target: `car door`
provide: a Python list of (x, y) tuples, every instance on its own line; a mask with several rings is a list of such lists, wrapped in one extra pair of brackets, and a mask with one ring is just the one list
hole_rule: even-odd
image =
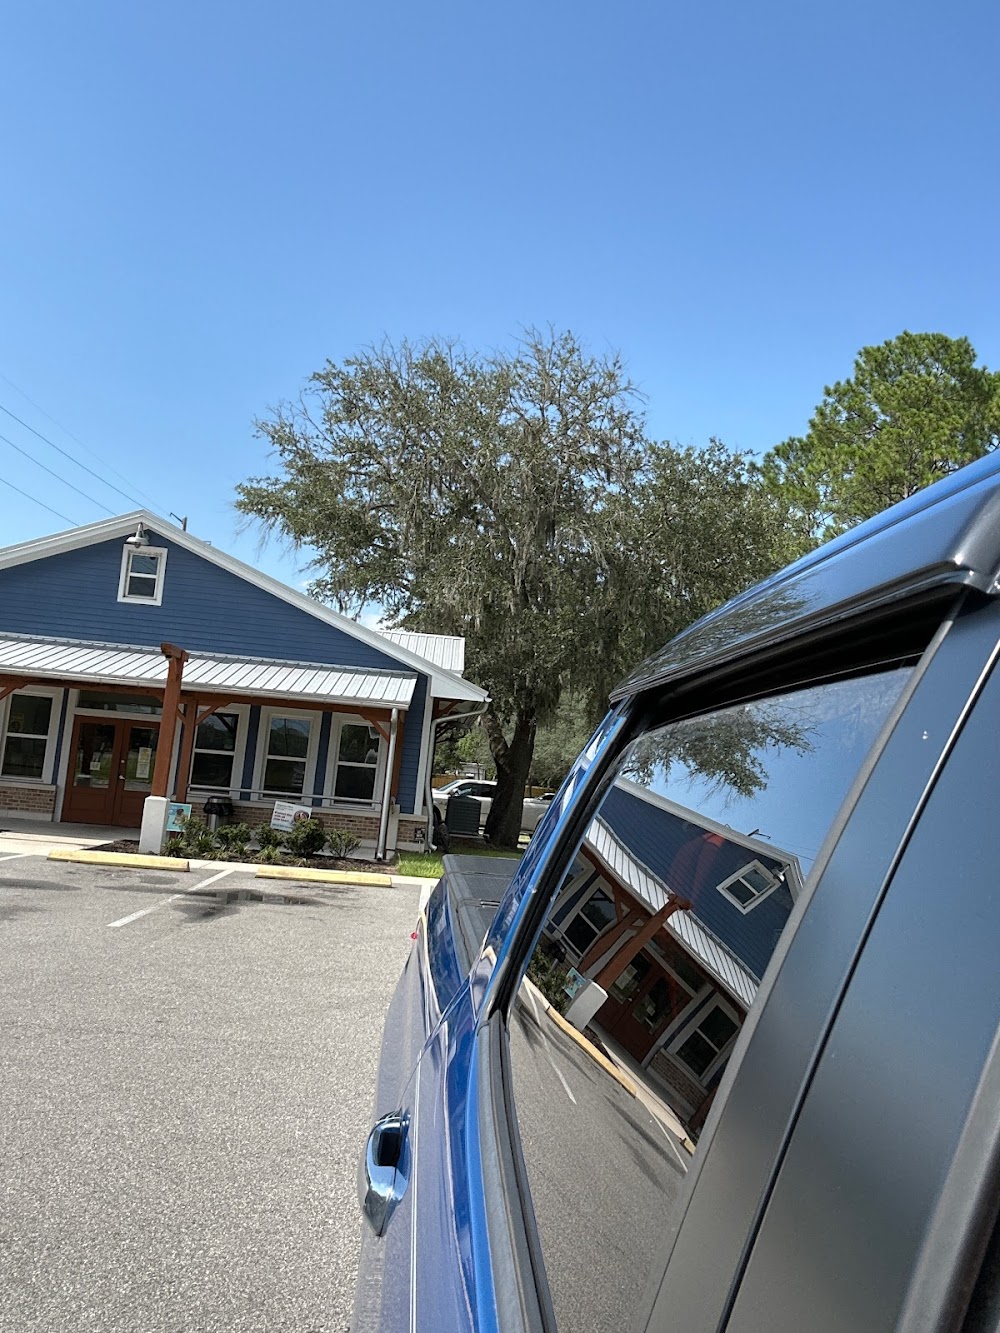
[(994, 671), (910, 838), (861, 951), (782, 1157), (726, 1326), (735, 1333), (756, 1331), (830, 1333), (960, 1327), (997, 1214), (998, 1085), (1000, 1036), (1000, 894), (997, 877), (996, 794), (1000, 787), (1000, 672)]
[[(509, 1327), (719, 1330), (731, 1311), (746, 1256), (801, 1100), (900, 849), (991, 663), (998, 636), (996, 612), (987, 608), (942, 622), (895, 623), (861, 661), (852, 644), (827, 643), (813, 661), (793, 647), (783, 665), (771, 665), (768, 689), (706, 692), (700, 707), (671, 721), (653, 717), (605, 779), (599, 801), (581, 815), (583, 836), (548, 873), (547, 901), (513, 942), (503, 934), (516, 909), (503, 907), (483, 953), (522, 960), (506, 992), (481, 991), (483, 1062), (492, 1061), (480, 1132), (498, 1154), (495, 1185), (504, 1202), (486, 1210), (494, 1291), (509, 1291)], [(683, 960), (672, 1002), (653, 1006), (648, 1047), (633, 1039), (626, 1050), (601, 1022), (601, 1001), (652, 944)], [(608, 884), (617, 909), (601, 936), (608, 948), (575, 953), (558, 912), (560, 888), (582, 864)], [(771, 1327), (749, 1306), (743, 1329)], [(588, 994), (599, 1003), (589, 1015), (574, 1006)], [(560, 815), (557, 809), (541, 840), (550, 843)], [(774, 1282), (774, 1261), (760, 1287)]]

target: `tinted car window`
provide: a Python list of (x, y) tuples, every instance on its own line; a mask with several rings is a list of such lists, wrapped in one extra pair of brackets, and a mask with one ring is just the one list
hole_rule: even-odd
[(664, 726), (631, 745), (554, 899), (509, 1017), (509, 1056), (520, 1145), (552, 1305), (559, 1329), (630, 1327), (649, 1274), (660, 1266), (671, 1214), (737, 1038), (825, 835), (911, 673), (908, 666), (861, 678), (838, 681)]

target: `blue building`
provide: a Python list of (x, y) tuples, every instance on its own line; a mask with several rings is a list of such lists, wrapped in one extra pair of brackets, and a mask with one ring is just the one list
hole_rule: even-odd
[(592, 1025), (632, 1055), (665, 1090), (694, 1132), (700, 1127), (779, 936), (801, 890), (803, 879), (797, 856), (755, 836), (742, 834), (620, 776), (605, 798), (550, 915), (543, 938), (547, 952), (598, 984), (607, 994)]
[(268, 822), (276, 800), (306, 806), (329, 825), (351, 829), (369, 849), (422, 843), (430, 810), (430, 773), (436, 724), (484, 710), (488, 695), (462, 678), (465, 645), (460, 638), (368, 629), (145, 510), (0, 549), (0, 816), (138, 827), (149, 795), (191, 802), (196, 812), (212, 794), (232, 799), (237, 817), (250, 823)]

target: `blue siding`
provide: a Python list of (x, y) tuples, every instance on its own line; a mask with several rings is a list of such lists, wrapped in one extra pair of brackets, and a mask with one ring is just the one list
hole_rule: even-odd
[(615, 786), (606, 796), (600, 815), (626, 847), (674, 892), (693, 901), (692, 914), (732, 951), (758, 979), (762, 976), (793, 905), (788, 887), (782, 884), (745, 915), (716, 888), (755, 858), (776, 875), (783, 867), (782, 861), (720, 838), (709, 841), (704, 828)]
[[(313, 785), (313, 796), (319, 798), (323, 797), (328, 764), (332, 729), (332, 714), (325, 711), (320, 720), (320, 729), (317, 750), (317, 754)], [(314, 806), (322, 807), (322, 801), (317, 799), (312, 802)]]
[(0, 631), (149, 646), (170, 640), (189, 650), (326, 663), (349, 667), (406, 670), (402, 663), (158, 534), (150, 532), (151, 544), (168, 550), (162, 606), (157, 607), (117, 602), (123, 542), (118, 539), (0, 571)]
[(400, 813), (412, 814), (416, 807), (418, 771), (424, 718), (429, 682), (428, 678), (421, 675), (417, 680), (411, 704), (406, 716), (399, 781), (398, 798)]

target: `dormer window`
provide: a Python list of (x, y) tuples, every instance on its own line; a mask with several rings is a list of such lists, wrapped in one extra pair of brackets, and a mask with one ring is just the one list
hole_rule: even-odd
[(745, 914), (770, 894), (781, 883), (781, 878), (770, 871), (759, 861), (754, 861), (743, 867), (737, 874), (717, 885), (720, 892)]
[(162, 602), (164, 574), (167, 555), (167, 550), (143, 545), (126, 544), (123, 550), (118, 600), (122, 602), (139, 603), (158, 606)]

